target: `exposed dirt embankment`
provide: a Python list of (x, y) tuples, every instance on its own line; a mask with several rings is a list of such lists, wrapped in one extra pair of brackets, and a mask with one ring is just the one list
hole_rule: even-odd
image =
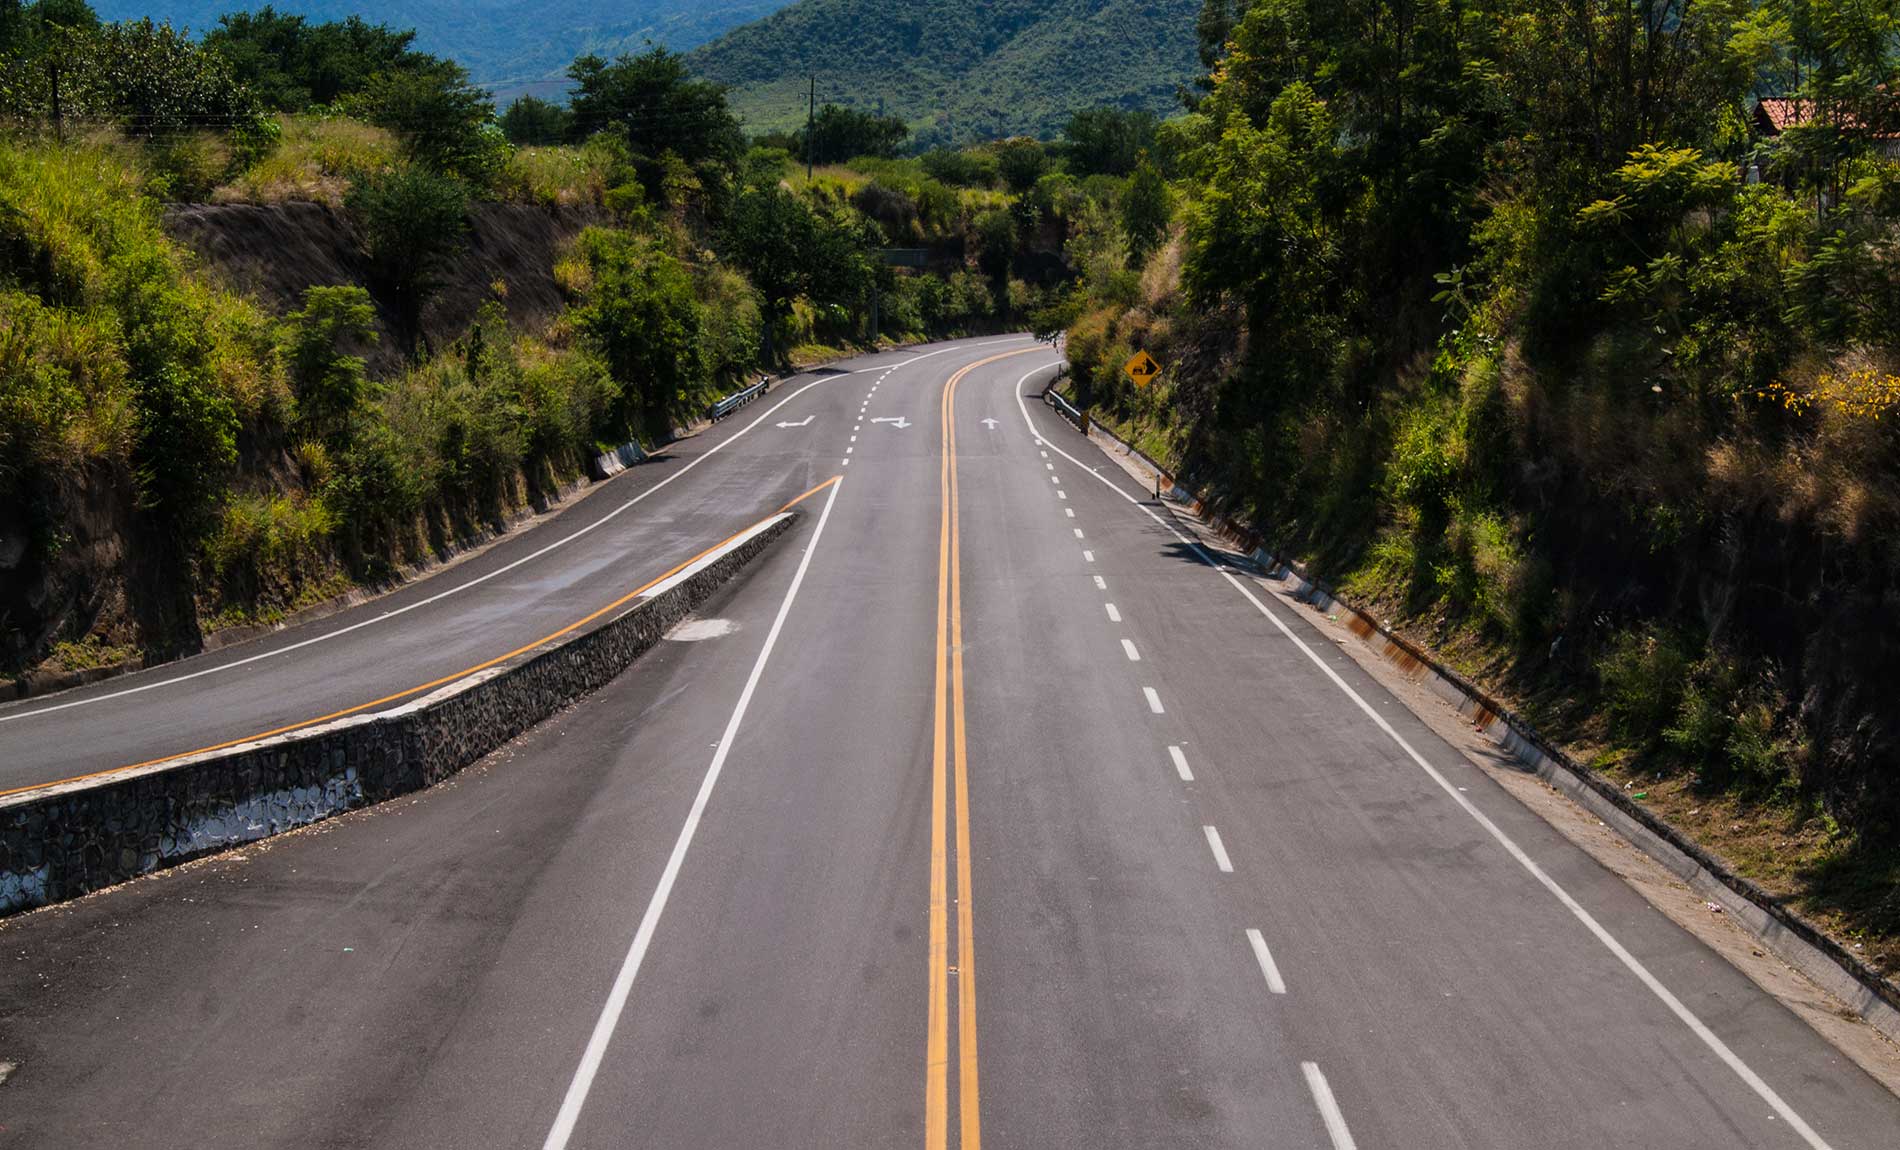
[[(0, 679), (0, 694), (49, 689), (108, 672), (141, 655), (149, 661), (190, 653), (204, 644), (189, 550), (154, 526), (157, 518), (138, 506), (137, 483), (127, 467), (99, 461), (46, 477), (35, 498), (0, 506), (0, 671), (22, 675), (17, 684)], [(440, 288), (424, 310), (419, 333), (394, 332), (385, 300), (377, 299), (380, 341), (362, 349), (375, 376), (399, 373), (410, 349), (444, 349), (463, 335), (483, 305), (500, 295), (516, 330), (541, 331), (560, 315), (564, 302), (552, 270), (563, 244), (601, 216), (590, 208), (489, 204), (471, 206), (465, 246), (441, 273)], [(357, 231), (347, 215), (325, 205), (299, 202), (268, 205), (178, 205), (167, 210), (163, 224), (173, 239), (195, 251), (209, 274), (279, 315), (298, 309), (309, 286), (358, 285), (376, 291)], [(248, 428), (241, 436), (236, 491), (289, 491), (295, 470), (281, 442)], [(454, 552), (467, 542), (453, 529), (431, 535), (438, 555)], [(532, 478), (510, 486), (523, 501), (532, 501), (537, 483)]]
[[(194, 250), (212, 273), (280, 314), (300, 308), (304, 291), (310, 286), (355, 285), (377, 292), (356, 229), (346, 214), (320, 203), (288, 202), (268, 205), (230, 204), (180, 204), (167, 210), (164, 225), (173, 238)], [(501, 283), (511, 325), (528, 330), (541, 329), (560, 313), (564, 300), (551, 272), (558, 249), (590, 223), (603, 222), (596, 209), (488, 203), (471, 205), (466, 245), (442, 272), (441, 287), (423, 311), (421, 345), (441, 348), (460, 336)], [(406, 337), (390, 329), (388, 301), (378, 298), (380, 342), (365, 351), (372, 373), (380, 375), (399, 368), (405, 356)]]

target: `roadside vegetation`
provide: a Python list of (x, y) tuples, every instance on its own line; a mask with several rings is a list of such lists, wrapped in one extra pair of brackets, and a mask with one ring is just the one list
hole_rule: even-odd
[[(1151, 452), (1181, 468), (1279, 546), (1515, 701), (1534, 721), (1892, 972), (1900, 960), (1900, 386), (1900, 284), (1892, 258), (1900, 224), (1900, 62), (1892, 43), (1900, 7), (1783, 0), (1660, 6), (1648, 22), (1627, 5), (1514, 0), (1450, 7), (1207, 0), (1200, 24), (1208, 75), (1189, 113), (1164, 124), (1113, 214), (1072, 231), (1068, 252), (1081, 280), (1044, 323), (1066, 328), (1076, 390)], [(1137, 391), (1119, 367), (1139, 347), (1167, 365), (1160, 383)]]

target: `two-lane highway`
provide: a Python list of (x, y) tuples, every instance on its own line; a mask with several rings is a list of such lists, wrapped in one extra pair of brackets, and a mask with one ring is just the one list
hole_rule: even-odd
[[(790, 535), (621, 679), (439, 789), (0, 926), (0, 1062), (18, 1063), (0, 1090), (0, 1145), (80, 1147), (1301, 1147), (1816, 1148), (1888, 1150), (1900, 1128), (1900, 1100), (1513, 799), (1247, 576), (1217, 568), (1165, 510), (1033, 399), (1058, 356), (1026, 340), (956, 349), (827, 381), (622, 518), (666, 517), (683, 553), (710, 541), (685, 521), (752, 480), (771, 488), (733, 517), (743, 521), (835, 474)], [(831, 437), (791, 448), (761, 433), (809, 417)]]

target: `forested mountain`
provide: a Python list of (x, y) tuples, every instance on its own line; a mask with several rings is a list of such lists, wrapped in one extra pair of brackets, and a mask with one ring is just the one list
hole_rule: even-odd
[(910, 120), (917, 140), (925, 144), (988, 139), (1019, 133), (1053, 135), (1069, 113), (1080, 107), (1106, 105), (1167, 112), (1177, 107), (1175, 92), (1199, 73), (1194, 29), (1200, 0), (801, 0), (763, 19), (736, 29), (692, 53), (691, 62), (700, 74), (731, 86), (731, 102), (753, 131), (793, 126), (805, 116), (809, 77), (816, 74), (819, 98)]
[[(451, 58), (468, 68), (473, 80), (504, 95), (562, 87), (565, 68), (574, 57), (591, 51), (605, 56), (638, 51), (648, 42), (684, 51), (780, 7), (784, 0), (630, 0), (611, 4), (590, 0), (400, 0), (374, 4), (361, 0), (280, 0), (275, 9), (320, 20), (340, 20), (353, 15), (398, 29), (415, 28), (419, 50)], [(202, 32), (214, 26), (223, 13), (263, 7), (263, 0), (103, 0), (95, 6), (102, 20), (150, 18)]]

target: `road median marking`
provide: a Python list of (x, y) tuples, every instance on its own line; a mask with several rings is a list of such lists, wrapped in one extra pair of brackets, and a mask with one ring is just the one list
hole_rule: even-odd
[[(925, 1124), (925, 1150), (947, 1150), (949, 1142), (950, 977), (956, 975), (958, 1150), (980, 1150), (981, 1141), (969, 795), (961, 607), (959, 494), (954, 409), (956, 386), (978, 367), (1039, 349), (1027, 348), (984, 358), (959, 369), (945, 382), (940, 403), (940, 547), (933, 694), (932, 807), (930, 862)], [(949, 863), (952, 797), (956, 862), (956, 962), (950, 963)]]

